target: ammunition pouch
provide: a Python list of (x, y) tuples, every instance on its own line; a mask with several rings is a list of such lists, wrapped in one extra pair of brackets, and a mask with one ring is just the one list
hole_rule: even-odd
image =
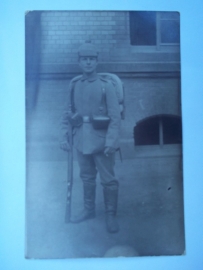
[(110, 117), (103, 115), (93, 115), (92, 118), (92, 124), (94, 129), (107, 129), (110, 121)]

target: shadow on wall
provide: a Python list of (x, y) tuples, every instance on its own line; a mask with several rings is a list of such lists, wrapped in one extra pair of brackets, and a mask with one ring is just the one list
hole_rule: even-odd
[(39, 81), (40, 65), (41, 43), (41, 12), (39, 11), (28, 11), (25, 16), (25, 38), (26, 42), (25, 51), (25, 61), (26, 83), (27, 83), (26, 90), (26, 107), (28, 111), (33, 111), (31, 110), (35, 108), (37, 102), (39, 89)]

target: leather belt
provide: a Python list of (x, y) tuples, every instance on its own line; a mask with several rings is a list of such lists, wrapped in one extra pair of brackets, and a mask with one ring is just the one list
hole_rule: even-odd
[(82, 117), (83, 119), (83, 123), (88, 123), (92, 122), (90, 117), (88, 116), (84, 116)]

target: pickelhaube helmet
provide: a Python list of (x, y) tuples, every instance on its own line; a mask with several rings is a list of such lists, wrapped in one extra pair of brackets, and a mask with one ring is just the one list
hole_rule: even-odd
[(87, 41), (79, 47), (78, 51), (78, 55), (79, 57), (82, 56), (93, 56), (97, 57), (99, 53), (99, 52), (97, 48), (94, 44), (91, 43), (91, 41)]

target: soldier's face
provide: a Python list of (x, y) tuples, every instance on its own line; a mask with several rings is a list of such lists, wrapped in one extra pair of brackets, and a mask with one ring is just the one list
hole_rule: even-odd
[(87, 74), (91, 74), (95, 72), (98, 62), (98, 61), (97, 57), (91, 56), (80, 56), (79, 59), (79, 65), (83, 71), (83, 72)]

